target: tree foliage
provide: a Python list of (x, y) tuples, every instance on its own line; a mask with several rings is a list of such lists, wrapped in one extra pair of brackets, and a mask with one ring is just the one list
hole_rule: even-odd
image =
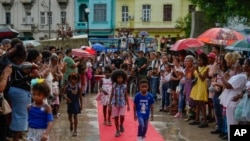
[(250, 2), (249, 0), (190, 0), (193, 4), (198, 6), (200, 10), (204, 12), (206, 16), (207, 21), (214, 24), (215, 22), (219, 22), (223, 24), (227, 24), (227, 21), (229, 17), (237, 17), (246, 19), (245, 22), (249, 23), (250, 19), (247, 18), (250, 17), (250, 12), (249, 8)]
[(188, 14), (183, 18), (181, 17), (176, 20), (176, 23), (175, 28), (180, 29), (180, 30), (185, 32), (185, 37), (189, 37), (191, 32), (191, 15), (190, 13)]

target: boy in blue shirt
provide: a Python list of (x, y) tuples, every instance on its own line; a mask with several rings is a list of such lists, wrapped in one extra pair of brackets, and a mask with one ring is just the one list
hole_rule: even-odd
[[(153, 119), (153, 108), (154, 99), (152, 95), (152, 94), (147, 91), (149, 86), (148, 85), (148, 81), (144, 79), (141, 79), (139, 83), (139, 87), (140, 91), (135, 95), (134, 100), (134, 118), (135, 122), (137, 119), (139, 124), (138, 131), (138, 141), (144, 141), (148, 126), (149, 116), (152, 121)], [(151, 117), (150, 115), (151, 112)]]

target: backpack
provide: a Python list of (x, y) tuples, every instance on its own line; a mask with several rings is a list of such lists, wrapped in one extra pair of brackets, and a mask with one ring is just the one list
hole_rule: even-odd
[(91, 67), (88, 67), (86, 72), (86, 76), (88, 80), (91, 80), (92, 78), (92, 71)]

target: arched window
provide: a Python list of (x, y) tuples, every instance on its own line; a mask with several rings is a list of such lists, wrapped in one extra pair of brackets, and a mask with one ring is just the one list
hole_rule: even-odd
[(78, 9), (79, 13), (79, 22), (86, 22), (87, 20), (85, 16), (86, 14), (85, 15), (85, 10), (87, 7), (87, 5), (85, 4), (81, 4), (79, 7), (79, 11)]

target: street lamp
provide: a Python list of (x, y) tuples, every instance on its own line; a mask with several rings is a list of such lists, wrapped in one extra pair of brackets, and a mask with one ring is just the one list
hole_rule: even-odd
[(51, 7), (51, 0), (49, 0), (49, 5), (46, 4), (44, 0), (41, 4), (41, 5), (46, 11), (47, 13), (48, 11), (48, 19), (49, 33), (49, 40), (51, 37), (51, 19), (52, 21), (51, 16), (52, 16)]
[(52, 21), (51, 16), (52, 16), (51, 9), (51, 0), (49, 0), (49, 40), (51, 37), (51, 19)]
[(89, 8), (85, 8), (85, 18), (87, 22), (87, 27), (86, 34), (87, 32), (88, 42), (89, 40), (89, 17), (90, 9)]

